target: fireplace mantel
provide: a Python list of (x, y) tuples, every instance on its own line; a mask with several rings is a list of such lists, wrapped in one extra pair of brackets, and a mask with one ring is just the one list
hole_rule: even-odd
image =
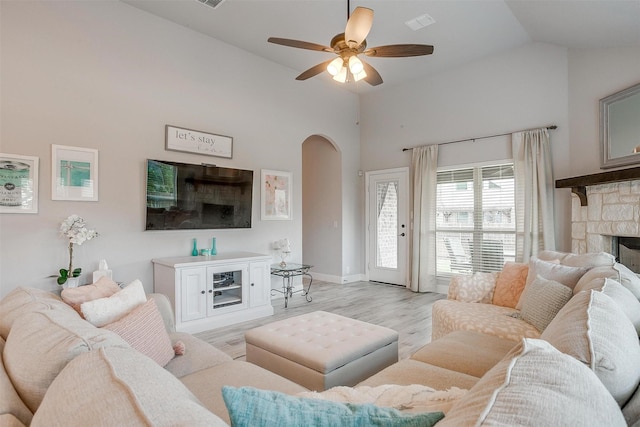
[(571, 188), (572, 193), (576, 194), (580, 200), (581, 206), (588, 206), (586, 186), (589, 186), (610, 183), (634, 180), (640, 180), (640, 167), (633, 167), (635, 168), (630, 168), (605, 172), (563, 179), (556, 180), (555, 184), (555, 188)]

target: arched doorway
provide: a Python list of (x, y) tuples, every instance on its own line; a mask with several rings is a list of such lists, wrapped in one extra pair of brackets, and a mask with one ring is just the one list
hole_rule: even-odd
[(314, 276), (322, 280), (340, 283), (342, 273), (342, 155), (337, 146), (325, 137), (313, 134), (302, 143), (302, 228), (303, 262), (314, 266)]

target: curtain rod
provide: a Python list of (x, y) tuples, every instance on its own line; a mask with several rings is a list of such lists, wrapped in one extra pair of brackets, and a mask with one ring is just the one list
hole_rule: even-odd
[[(519, 132), (541, 129), (541, 128), (532, 128), (530, 129), (526, 129), (507, 133), (471, 138), (464, 139), (434, 144), (423, 144), (419, 146), (411, 147), (402, 149), (403, 153), (405, 151), (413, 150), (412, 149), (428, 145), (444, 145), (461, 142), (471, 141), (475, 142), (477, 140), (511, 135), (512, 133)], [(543, 129), (554, 130), (559, 127), (556, 125), (548, 125), (550, 126), (542, 127)]]

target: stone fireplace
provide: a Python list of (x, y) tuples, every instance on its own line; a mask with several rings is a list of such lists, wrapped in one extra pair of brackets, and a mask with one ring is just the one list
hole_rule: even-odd
[(614, 254), (624, 264), (635, 272), (640, 274), (640, 168), (633, 168), (620, 171), (615, 171), (556, 181), (556, 188), (570, 187), (574, 195), (572, 199), (572, 253), (598, 252), (602, 251)]

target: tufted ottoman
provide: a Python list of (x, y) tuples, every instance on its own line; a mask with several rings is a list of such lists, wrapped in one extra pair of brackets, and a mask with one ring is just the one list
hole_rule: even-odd
[(245, 332), (246, 348), (246, 360), (287, 378), (312, 390), (321, 391), (338, 385), (352, 386), (367, 378), (388, 366), (398, 361), (398, 333), (394, 330), (322, 311), (318, 311), (274, 322)]

